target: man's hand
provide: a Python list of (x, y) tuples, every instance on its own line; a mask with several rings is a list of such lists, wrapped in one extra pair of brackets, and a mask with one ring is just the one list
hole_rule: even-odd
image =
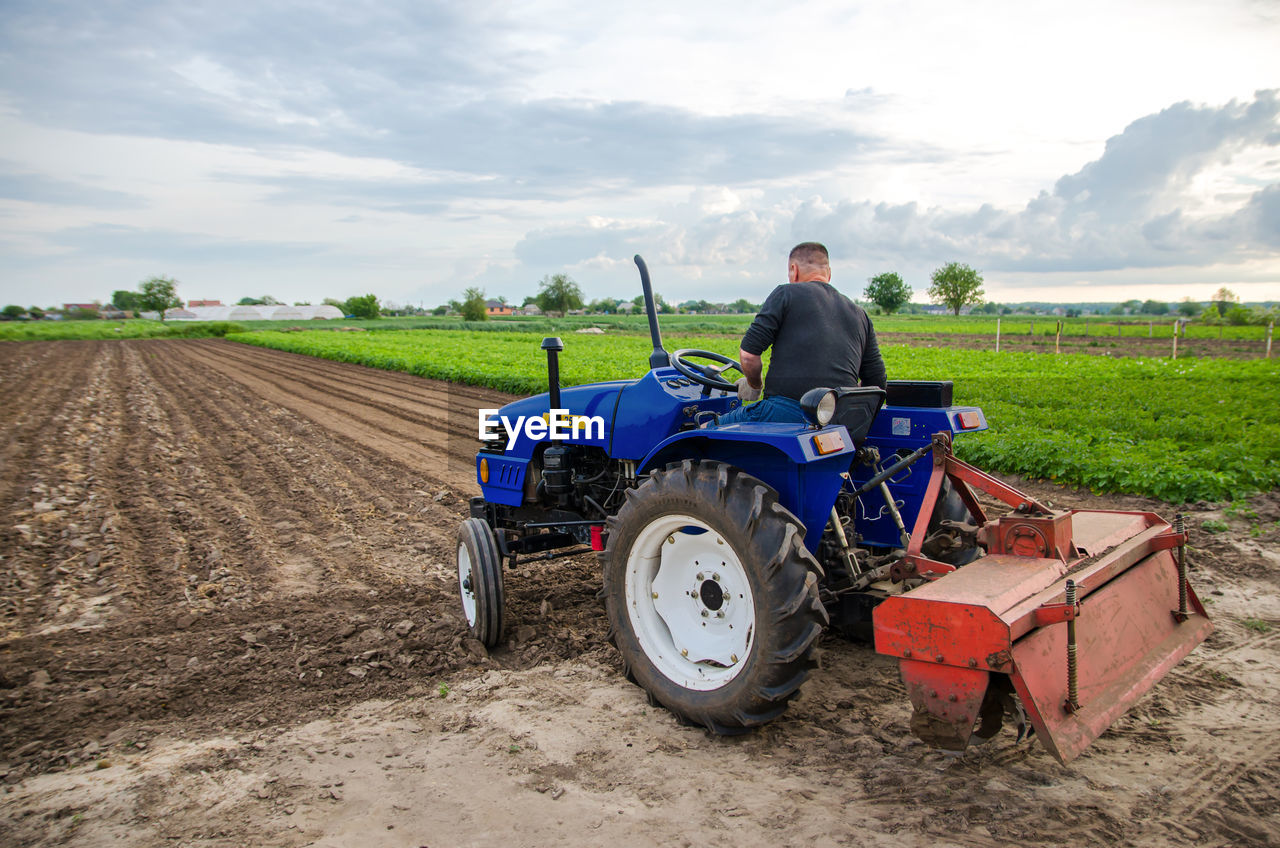
[(748, 378), (744, 376), (738, 379), (736, 383), (736, 389), (739, 400), (743, 403), (753, 402), (759, 399), (761, 394), (761, 389), (751, 387)]

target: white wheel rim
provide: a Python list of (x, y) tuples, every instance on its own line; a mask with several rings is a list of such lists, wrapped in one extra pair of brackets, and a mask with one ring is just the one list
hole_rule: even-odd
[(469, 625), (475, 625), (477, 613), (477, 602), (471, 560), (465, 544), (460, 543), (458, 547), (457, 561), (458, 565), (459, 587), (464, 614)]
[(655, 520), (642, 530), (627, 555), (625, 588), (627, 608), (633, 628), (644, 654), (664, 676), (683, 688), (702, 691), (718, 689), (732, 681), (745, 667), (754, 639), (754, 602), (749, 581), (736, 552), (715, 529), (688, 515), (668, 515)]

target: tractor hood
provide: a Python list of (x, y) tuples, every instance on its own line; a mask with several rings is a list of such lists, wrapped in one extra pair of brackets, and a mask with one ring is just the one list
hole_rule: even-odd
[[(561, 390), (560, 408), (567, 410), (568, 425), (581, 424), (579, 435), (565, 439), (568, 443), (596, 445), (607, 448), (613, 427), (613, 419), (620, 391), (634, 381), (614, 381), (566, 388)], [(548, 417), (551, 409), (549, 392), (512, 402), (500, 408), (490, 420), (500, 420), (511, 434), (520, 426), (522, 432), (510, 443), (509, 456), (532, 457), (536, 445), (547, 439), (531, 439), (526, 436), (521, 423), (531, 418)], [(589, 427), (581, 419), (594, 419), (598, 417), (603, 424)]]

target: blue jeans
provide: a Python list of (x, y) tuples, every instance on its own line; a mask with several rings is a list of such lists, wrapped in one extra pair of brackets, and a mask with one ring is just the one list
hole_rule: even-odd
[(723, 425), (735, 423), (756, 422), (808, 423), (798, 401), (787, 396), (769, 396), (755, 403), (741, 405), (737, 408), (720, 416), (717, 425)]

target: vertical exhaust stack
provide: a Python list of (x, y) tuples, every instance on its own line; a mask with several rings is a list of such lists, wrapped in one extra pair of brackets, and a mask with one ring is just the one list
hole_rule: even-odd
[(651, 370), (670, 365), (670, 356), (663, 348), (654, 297), (647, 267), (641, 256), (637, 254), (634, 259), (640, 273), (648, 320), (653, 347), (649, 362)]
[(550, 409), (554, 410), (560, 408), (560, 385), (558, 363), (558, 353), (564, 349), (564, 345), (559, 337), (545, 337), (541, 344), (541, 348), (547, 352), (549, 393)]

